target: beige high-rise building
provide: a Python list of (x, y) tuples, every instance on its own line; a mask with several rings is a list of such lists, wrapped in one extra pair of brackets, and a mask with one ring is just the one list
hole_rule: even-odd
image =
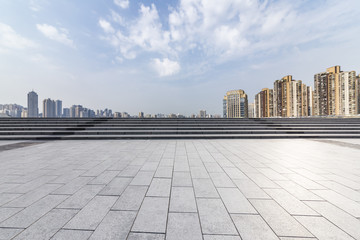
[(43, 117), (45, 118), (54, 117), (56, 116), (55, 112), (56, 108), (55, 105), (56, 107), (55, 101), (50, 99), (49, 97), (48, 99), (44, 99), (43, 102)]
[(339, 86), (340, 90), (339, 99), (340, 100), (339, 107), (339, 114), (345, 116), (352, 115), (356, 115), (358, 111), (358, 94), (356, 84), (357, 82), (356, 75), (355, 71), (352, 71), (348, 72), (341, 72), (339, 78)]
[(238, 89), (240, 90), (234, 90), (228, 91), (224, 97), (223, 104), (224, 102), (224, 109), (226, 109), (226, 117), (229, 118), (248, 118), (248, 101), (247, 94), (243, 91), (245, 90)]
[(358, 94), (356, 84), (356, 75), (355, 71), (342, 72), (340, 66), (335, 66), (333, 67), (327, 68), (326, 72), (319, 73), (314, 75), (314, 115), (320, 116), (335, 115), (337, 116), (340, 115), (344, 116), (349, 115), (353, 115), (357, 114), (358, 110)]
[(265, 88), (263, 90), (257, 94), (256, 93), (255, 99), (256, 113), (256, 117), (260, 118), (269, 117), (273, 117), (274, 115), (274, 93), (273, 89)]
[(308, 94), (309, 88), (299, 80), (294, 80), (291, 75), (289, 75), (284, 77), (280, 80), (276, 80), (274, 83), (273, 100), (273, 105), (274, 107), (273, 112), (273, 116), (284, 117), (294, 117), (309, 116), (309, 103), (313, 94)]

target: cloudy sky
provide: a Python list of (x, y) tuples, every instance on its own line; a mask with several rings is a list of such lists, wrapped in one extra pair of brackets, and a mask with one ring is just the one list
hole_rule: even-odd
[(33, 89), (38, 93), (40, 102), (45, 98), (61, 99), (65, 108), (76, 103), (95, 109), (111, 108), (115, 111), (126, 111), (132, 114), (142, 111), (146, 113), (173, 113), (192, 114), (204, 109), (213, 114), (222, 113), (222, 97), (228, 89), (245, 89), (252, 103), (255, 94), (264, 87), (272, 87), (274, 81), (288, 74), (312, 86), (314, 73), (321, 72), (332, 65), (341, 65), (343, 70), (360, 71), (360, 0), (169, 0), (102, 0), (2, 0), (0, 4), (0, 103), (16, 103), (26, 106), (26, 93)]

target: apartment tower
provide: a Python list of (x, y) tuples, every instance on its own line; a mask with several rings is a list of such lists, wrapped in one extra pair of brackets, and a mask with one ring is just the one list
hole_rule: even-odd
[(229, 118), (248, 118), (248, 101), (247, 94), (243, 91), (245, 90), (238, 89), (240, 90), (234, 90), (228, 91), (224, 97), (224, 101), (226, 104), (226, 117)]
[(27, 116), (30, 118), (37, 118), (39, 114), (38, 105), (38, 96), (36, 92), (32, 91), (30, 92), (29, 92), (27, 96), (28, 112)]

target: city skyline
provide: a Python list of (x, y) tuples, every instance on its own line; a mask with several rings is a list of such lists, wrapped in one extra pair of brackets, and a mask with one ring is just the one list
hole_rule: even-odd
[(350, 70), (358, 70), (360, 50), (357, 43), (360, 26), (355, 23), (360, 21), (359, 11), (360, 3), (354, 0), (338, 1), (304, 1), (293, 3), (286, 1), (242, 1), (230, 0), (215, 4), (210, 1), (171, 1), (154, 3), (142, 1), (109, 1), (105, 4), (92, 1), (84, 3), (68, 1), (54, 2), (43, 0), (33, 0), (26, 3), (17, 1), (2, 2), (0, 9), (0, 77), (1, 81), (0, 102), (26, 104), (23, 94), (33, 89), (39, 93), (39, 99), (49, 98), (64, 99), (63, 105), (80, 103), (95, 109), (109, 108), (125, 110), (132, 114), (142, 112), (179, 112), (187, 115), (205, 108), (210, 114), (221, 113), (222, 107), (219, 101), (227, 90), (242, 88), (252, 97), (264, 87), (271, 88), (273, 80), (290, 75), (310, 86), (313, 81), (313, 74), (329, 66), (341, 65)]

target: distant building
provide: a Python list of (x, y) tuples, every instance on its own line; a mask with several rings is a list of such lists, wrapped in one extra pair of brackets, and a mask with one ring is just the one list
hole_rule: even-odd
[(27, 108), (24, 108), (21, 113), (21, 118), (27, 118), (28, 116), (28, 112)]
[(199, 118), (206, 118), (207, 117), (206, 112), (206, 110), (200, 110), (199, 113)]
[(319, 73), (314, 75), (314, 115), (320, 116), (335, 115), (335, 116), (339, 115), (343, 116), (352, 115), (356, 115), (358, 112), (358, 103), (359, 101), (357, 87), (357, 81), (356, 72), (354, 71), (342, 72), (340, 66), (336, 66), (327, 68), (326, 72)]
[(241, 90), (236, 90), (228, 91), (225, 96), (224, 98), (226, 105), (226, 117), (229, 118), (247, 118), (248, 116), (248, 100), (247, 95), (244, 91), (244, 90), (239, 89)]
[(48, 98), (43, 100), (43, 117), (46, 118), (52, 118), (56, 117), (56, 105), (55, 101)]
[(55, 116), (59, 118), (62, 117), (62, 111), (63, 113), (62, 105), (62, 101), (60, 100), (56, 100), (55, 105)]
[(66, 118), (70, 118), (70, 108), (63, 108), (63, 112), (62, 117)]
[(115, 112), (114, 114), (114, 118), (121, 118), (121, 113), (119, 112)]
[(248, 106), (248, 118), (254, 118), (255, 117), (254, 110), (255, 110), (254, 107), (255, 104), (253, 103), (249, 103)]
[(254, 114), (257, 118), (274, 117), (274, 93), (273, 89), (265, 88), (262, 91), (255, 95), (255, 99), (254, 108), (255, 114)]
[(36, 92), (32, 91), (28, 93), (27, 97), (27, 101), (28, 107), (27, 105), (28, 113), (28, 117), (31, 118), (37, 118), (39, 116), (38, 103), (38, 96)]
[(138, 117), (140, 118), (144, 118), (144, 113), (143, 112), (139, 112)]

